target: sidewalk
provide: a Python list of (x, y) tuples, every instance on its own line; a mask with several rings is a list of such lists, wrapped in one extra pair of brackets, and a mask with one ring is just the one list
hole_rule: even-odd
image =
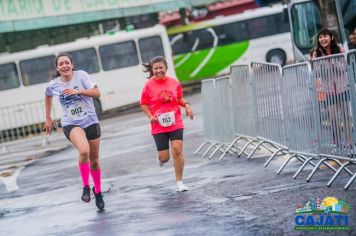
[(53, 153), (58, 152), (70, 147), (70, 144), (61, 133), (55, 133), (50, 136), (46, 136), (42, 135), (37, 137), (32, 137), (21, 140), (12, 141), (2, 144), (1, 143), (0, 163), (0, 182), (4, 183), (6, 187), (8, 192), (10, 192), (18, 189), (17, 182), (17, 178), (21, 170), (30, 164)]

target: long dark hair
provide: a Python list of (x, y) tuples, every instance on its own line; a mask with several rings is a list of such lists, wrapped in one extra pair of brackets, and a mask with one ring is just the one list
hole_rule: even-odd
[(320, 34), (321, 35), (329, 35), (331, 39), (330, 46), (331, 50), (331, 54), (336, 54), (341, 52), (339, 47), (337, 44), (335, 34), (330, 30), (325, 28), (323, 29), (322, 29), (318, 32), (316, 40), (317, 40), (317, 46), (315, 50), (316, 56), (319, 57), (323, 56), (328, 55), (328, 53), (321, 45), (319, 41)]
[(149, 73), (148, 79), (152, 77), (153, 77), (154, 73), (153, 75), (153, 64), (158, 63), (156, 62), (163, 63), (165, 65), (166, 69), (168, 69), (167, 64), (167, 63), (166, 59), (162, 56), (156, 56), (151, 59), (149, 63), (144, 63), (142, 64), (144, 68), (143, 70), (145, 73)]
[[(67, 53), (61, 52), (63, 53), (60, 53), (55, 57), (54, 62), (55, 68), (57, 68), (59, 58), (64, 56), (68, 57), (70, 61), (73, 65), (74, 67), (73, 60), (73, 59), (71, 55)], [(56, 69), (56, 72), (52, 75), (52, 79), (53, 79), (60, 76), (60, 74)], [(75, 70), (73, 67), (73, 71)]]

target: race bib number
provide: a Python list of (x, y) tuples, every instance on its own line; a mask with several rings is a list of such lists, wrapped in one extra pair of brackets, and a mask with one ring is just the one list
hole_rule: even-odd
[(163, 113), (157, 116), (159, 124), (163, 127), (168, 127), (175, 124), (175, 118), (174, 111), (171, 112)]
[(87, 116), (87, 111), (86, 106), (83, 102), (79, 102), (77, 103), (72, 105), (67, 108), (68, 109), (68, 113), (70, 117), (74, 120), (79, 120), (85, 118), (86, 114)]

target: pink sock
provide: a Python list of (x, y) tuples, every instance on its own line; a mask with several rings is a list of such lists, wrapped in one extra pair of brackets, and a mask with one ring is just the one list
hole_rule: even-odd
[(101, 192), (101, 171), (100, 169), (96, 170), (95, 170), (90, 169), (91, 175), (94, 183), (95, 189), (95, 193), (97, 193)]
[(89, 186), (89, 173), (90, 167), (90, 163), (89, 161), (85, 163), (79, 163), (79, 167), (80, 173), (82, 178), (83, 186)]

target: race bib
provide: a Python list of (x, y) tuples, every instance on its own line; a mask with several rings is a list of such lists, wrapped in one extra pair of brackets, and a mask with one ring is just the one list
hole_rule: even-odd
[(157, 116), (159, 124), (163, 127), (168, 127), (175, 124), (175, 116), (174, 111), (171, 112), (163, 113)]
[(86, 105), (82, 102), (79, 102), (72, 105), (67, 108), (69, 116), (74, 120), (78, 120), (82, 119), (86, 117), (87, 113)]

